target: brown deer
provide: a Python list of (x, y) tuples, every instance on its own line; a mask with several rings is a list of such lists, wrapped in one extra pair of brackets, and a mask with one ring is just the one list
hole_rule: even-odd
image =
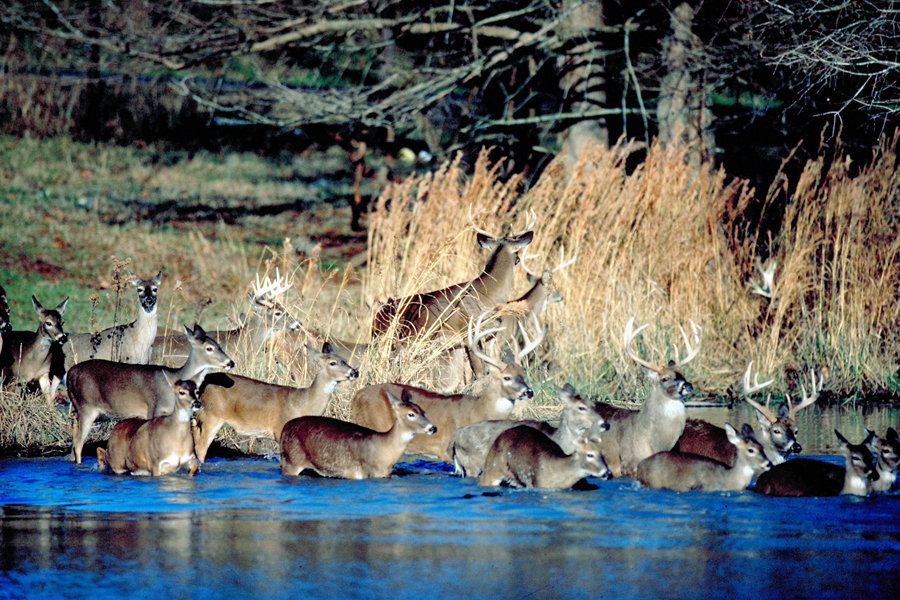
[(636, 479), (646, 486), (681, 491), (699, 490), (704, 491), (738, 491), (746, 489), (754, 478), (772, 466), (765, 454), (763, 447), (757, 440), (752, 429), (748, 424), (744, 424), (740, 435), (730, 424), (726, 424), (724, 429), (728, 439), (736, 448), (736, 460), (731, 466), (704, 456), (668, 451), (660, 452), (645, 459), (638, 464), (636, 471)]
[(866, 444), (871, 441), (868, 437), (862, 444), (851, 444), (835, 429), (845, 461), (845, 467), (831, 463), (807, 458), (795, 458), (773, 467), (757, 479), (753, 491), (765, 495), (795, 497), (807, 497), (849, 495), (865, 496), (868, 492), (868, 482), (879, 480), (879, 476), (874, 457)]
[[(208, 335), (220, 344), (225, 352), (234, 357), (253, 358), (263, 351), (268, 341), (276, 331), (283, 330), (294, 331), (300, 328), (300, 323), (275, 299), (293, 286), (291, 282), (281, 277), (276, 269), (276, 277), (272, 281), (267, 275), (261, 283), (258, 276), (248, 295), (252, 310), (250, 315), (234, 329), (210, 331)], [(192, 348), (188, 335), (161, 335), (153, 341), (152, 355), (155, 362), (166, 364), (179, 364), (186, 359)]]
[(197, 427), (195, 431), (197, 458), (203, 463), (210, 445), (221, 427), (227, 423), (239, 433), (258, 436), (265, 435), (279, 442), (284, 424), (292, 419), (307, 415), (320, 416), (325, 413), (332, 393), (339, 383), (357, 378), (359, 373), (334, 351), (327, 341), (320, 352), (311, 347), (307, 347), (310, 362), (317, 365), (317, 374), (308, 388), (296, 388), (272, 384), (245, 377), (223, 373), (213, 373), (206, 377), (201, 388), (202, 409), (197, 416)]
[(560, 489), (569, 488), (585, 477), (591, 476), (609, 479), (609, 471), (604, 461), (598, 441), (591, 438), (587, 430), (574, 442), (575, 452), (568, 454), (564, 453), (559, 445), (542, 432), (530, 426), (520, 425), (502, 432), (495, 440), (488, 454), (483, 471), (478, 482), (478, 486), (498, 486), (504, 484), (515, 487)]
[(283, 428), (281, 442), (281, 471), (283, 475), (298, 475), (305, 469), (310, 469), (323, 476), (350, 479), (385, 478), (390, 476), (394, 465), (401, 457), (410, 441), (420, 434), (433, 435), (437, 429), (426, 417), (422, 409), (413, 402), (408, 391), (404, 391), (400, 400), (389, 394), (389, 399), (394, 418), (391, 428), (385, 432), (379, 432), (348, 422), (321, 416), (308, 416), (290, 420)]
[(601, 433), (609, 429), (609, 425), (596, 410), (594, 403), (580, 396), (573, 386), (567, 383), (564, 387), (556, 387), (558, 398), (563, 408), (561, 413), (559, 425), (555, 427), (544, 421), (530, 420), (493, 420), (476, 422), (461, 428), (453, 435), (448, 452), (452, 458), (456, 474), (465, 477), (479, 477), (484, 468), (487, 456), (496, 438), (504, 431), (520, 425), (528, 425), (539, 429), (553, 440), (565, 454), (572, 454), (575, 450), (575, 441), (585, 431), (590, 431), (593, 436), (599, 439)]
[(65, 353), (65, 370), (70, 369), (73, 365), (88, 359), (101, 358), (118, 362), (133, 364), (149, 364), (152, 346), (157, 334), (157, 303), (158, 289), (161, 282), (161, 271), (151, 279), (142, 279), (136, 276), (130, 281), (137, 291), (138, 307), (138, 315), (135, 321), (127, 324), (113, 326), (97, 333), (69, 334), (67, 343), (63, 346)]
[[(398, 299), (390, 299), (377, 310), (373, 320), (373, 337), (388, 332), (396, 321), (397, 339), (402, 342), (411, 338), (461, 337), (465, 334), (469, 322), (480, 314), (508, 301), (513, 283), (514, 269), (519, 260), (519, 251), (532, 241), (536, 216), (532, 213), (523, 230), (506, 237), (497, 237), (472, 225), (477, 234), (477, 243), (491, 252), (481, 275), (472, 280), (463, 282), (441, 289)], [(466, 348), (476, 378), (483, 374), (482, 362), (472, 352), (471, 348)], [(472, 221), (471, 206), (468, 218)]]
[(900, 441), (896, 430), (892, 427), (887, 430), (885, 437), (881, 437), (866, 428), (867, 437), (865, 442), (876, 461), (877, 479), (868, 481), (868, 492), (887, 492), (891, 490), (897, 478), (897, 470), (900, 465)]
[(358, 390), (351, 402), (351, 418), (353, 422), (378, 431), (386, 431), (392, 422), (389, 395), (400, 396), (403, 391), (410, 392), (413, 401), (423, 409), (438, 429), (437, 435), (417, 438), (410, 443), (408, 451), (430, 454), (446, 462), (452, 461), (448, 447), (454, 433), (463, 426), (485, 420), (507, 419), (512, 411), (517, 400), (533, 398), (533, 392), (526, 382), (523, 370), (518, 360), (532, 350), (542, 339), (546, 330), (540, 330), (535, 340), (531, 340), (511, 363), (503, 363), (478, 351), (478, 342), (497, 329), (481, 330), (482, 321), (486, 313), (482, 313), (474, 327), (470, 324), (468, 330), (468, 343), (474, 354), (486, 362), (492, 370), (488, 384), (480, 395), (458, 394), (443, 394), (404, 384), (390, 383), (368, 386)]
[[(812, 385), (811, 392), (808, 396), (805, 387), (801, 382), (801, 403), (793, 406), (790, 395), (786, 396), (787, 403), (782, 405), (776, 415), (769, 407), (770, 397), (763, 406), (750, 398), (754, 393), (770, 385), (774, 380), (759, 383), (758, 373), (754, 378), (754, 383), (750, 382), (752, 366), (751, 360), (743, 376), (742, 391), (743, 398), (755, 408), (759, 427), (757, 438), (764, 448), (766, 456), (773, 465), (782, 464), (790, 454), (798, 454), (803, 450), (796, 437), (796, 422), (798, 411), (815, 403), (824, 383), (824, 378), (817, 379), (814, 370), (810, 374)], [(733, 464), (736, 457), (736, 448), (727, 441), (723, 428), (698, 419), (687, 419), (684, 432), (676, 445), (675, 450), (709, 457), (729, 465)]]
[(150, 419), (173, 412), (176, 399), (169, 380), (192, 380), (201, 382), (209, 369), (232, 369), (235, 362), (226, 354), (215, 340), (208, 336), (200, 326), (195, 324), (194, 329), (184, 328), (192, 347), (185, 364), (179, 369), (155, 365), (135, 365), (95, 359), (76, 364), (67, 374), (67, 387), (71, 403), (77, 414), (73, 435), (73, 453), (76, 463), (80, 464), (83, 445), (95, 420), (102, 414), (115, 418), (133, 418)]
[(65, 312), (68, 301), (68, 297), (54, 309), (45, 309), (32, 294), (32, 305), (40, 321), (36, 331), (23, 331), (11, 330), (3, 333), (3, 344), (0, 350), (0, 384), (6, 386), (17, 383), (28, 384), (37, 381), (42, 392), (52, 404), (61, 380), (51, 374), (52, 364), (62, 364), (62, 346), (67, 338), (62, 317)]
[[(108, 467), (113, 473), (122, 474), (161, 476), (175, 472), (184, 465), (189, 465), (190, 476), (194, 476), (198, 468), (191, 428), (193, 416), (200, 408), (197, 386), (193, 380), (170, 381), (176, 399), (174, 412), (147, 420), (139, 418), (129, 418), (118, 422), (111, 433), (105, 452), (102, 447), (97, 449), (98, 471), (102, 472)], [(170, 380), (175, 376), (167, 371), (164, 376)]]
[(680, 369), (699, 354), (700, 344), (700, 328), (691, 321), (694, 347), (682, 328), (681, 332), (687, 351), (686, 356), (665, 366), (658, 365), (642, 360), (631, 347), (634, 337), (648, 325), (646, 324), (634, 331), (634, 318), (627, 322), (623, 338), (623, 344), (626, 355), (632, 360), (643, 367), (651, 380), (650, 392), (639, 412), (601, 405), (597, 408), (610, 424), (610, 430), (602, 439), (603, 454), (614, 476), (631, 475), (639, 462), (658, 452), (671, 450), (682, 434), (686, 420), (684, 400), (693, 390), (693, 386), (686, 380)]

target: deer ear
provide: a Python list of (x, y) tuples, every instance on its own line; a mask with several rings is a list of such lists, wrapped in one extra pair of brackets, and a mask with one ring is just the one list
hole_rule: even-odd
[(43, 308), (39, 301), (38, 301), (34, 295), (32, 295), (32, 301), (34, 310), (39, 313), (43, 310)]
[(56, 307), (56, 311), (61, 315), (64, 314), (69, 300), (68, 296), (65, 300)]
[(755, 433), (752, 427), (748, 423), (743, 423), (741, 431), (741, 436), (745, 438), (751, 438), (755, 439)]
[(329, 354), (333, 353), (334, 351), (333, 347), (331, 343), (327, 341), (326, 340), (323, 344), (322, 349), (322, 353)]
[(726, 423), (724, 427), (728, 439), (732, 444), (737, 445), (738, 443), (738, 436), (736, 431), (732, 425)]
[(844, 446), (848, 446), (849, 442), (839, 431), (835, 429), (834, 431), (841, 444)]
[(477, 242), (481, 247), (489, 250), (493, 250), (498, 244), (497, 240), (486, 235), (481, 233), (478, 233), (476, 238)]
[(782, 404), (779, 408), (778, 413), (778, 418), (783, 419), (787, 419), (790, 415), (790, 411), (786, 404)]

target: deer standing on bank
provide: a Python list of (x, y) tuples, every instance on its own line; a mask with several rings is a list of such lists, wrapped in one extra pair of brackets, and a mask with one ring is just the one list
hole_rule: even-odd
[(600, 412), (610, 424), (610, 430), (602, 439), (603, 454), (614, 476), (631, 475), (639, 462), (658, 452), (671, 450), (683, 432), (686, 420), (684, 400), (693, 390), (693, 386), (686, 380), (680, 368), (698, 355), (700, 347), (700, 328), (691, 322), (694, 346), (682, 328), (681, 332), (688, 354), (677, 361), (670, 361), (668, 366), (657, 365), (641, 359), (632, 348), (634, 337), (648, 325), (646, 324), (634, 331), (634, 318), (627, 322), (623, 338), (623, 344), (626, 355), (644, 369), (651, 381), (651, 389), (640, 411), (620, 409), (606, 405), (599, 405)]
[(758, 478), (753, 490), (758, 493), (766, 495), (793, 497), (808, 497), (850, 495), (867, 496), (869, 482), (877, 481), (879, 477), (874, 457), (867, 446), (870, 441), (871, 433), (862, 444), (851, 444), (835, 429), (841, 447), (841, 452), (845, 460), (845, 466), (807, 458), (795, 458), (773, 467)]
[(4, 386), (16, 383), (28, 384), (37, 381), (43, 394), (51, 404), (55, 399), (60, 379), (51, 375), (51, 367), (55, 364), (62, 364), (63, 358), (62, 346), (67, 338), (62, 317), (68, 302), (68, 297), (54, 309), (45, 309), (32, 294), (32, 305), (40, 321), (36, 331), (21, 331), (11, 330), (3, 333), (3, 344), (0, 350), (0, 382)]
[(391, 475), (393, 467), (402, 456), (409, 442), (420, 434), (433, 435), (437, 429), (428, 419), (423, 410), (412, 401), (410, 393), (404, 389), (401, 399), (388, 395), (394, 418), (391, 428), (385, 432), (379, 432), (348, 422), (326, 417), (307, 416), (291, 420), (283, 428), (281, 442), (281, 471), (283, 475), (298, 475), (305, 469), (310, 469), (323, 476), (350, 479), (387, 478)]
[(222, 349), (216, 341), (207, 335), (201, 327), (195, 324), (194, 329), (184, 327), (192, 348), (184, 365), (179, 369), (156, 365), (135, 365), (95, 359), (76, 364), (67, 374), (67, 387), (71, 403), (77, 414), (73, 435), (73, 453), (76, 463), (80, 464), (83, 445), (95, 420), (102, 414), (119, 419), (136, 417), (150, 419), (173, 412), (176, 399), (170, 380), (192, 380), (201, 382), (209, 369), (232, 369), (235, 363)]
[(138, 316), (133, 322), (108, 328), (93, 334), (70, 334), (64, 347), (66, 372), (77, 362), (97, 358), (132, 364), (150, 364), (151, 348), (157, 334), (157, 307), (158, 289), (161, 282), (161, 271), (151, 279), (145, 279), (135, 276), (131, 282), (137, 292), (138, 308)]
[(175, 472), (181, 467), (187, 465), (191, 476), (196, 474), (198, 463), (194, 450), (192, 427), (193, 416), (200, 408), (197, 385), (193, 380), (172, 380), (175, 376), (167, 371), (164, 376), (169, 380), (176, 399), (174, 412), (151, 419), (131, 418), (117, 422), (111, 433), (105, 451), (102, 447), (97, 449), (98, 471), (102, 472), (108, 467), (113, 473), (123, 474), (159, 476)]
[(479, 421), (505, 419), (511, 414), (517, 400), (533, 398), (533, 392), (526, 382), (519, 360), (540, 343), (546, 330), (542, 328), (534, 340), (529, 339), (527, 344), (511, 363), (504, 363), (490, 357), (478, 350), (479, 341), (497, 330), (493, 329), (481, 331), (484, 312), (474, 326), (470, 323), (468, 330), (468, 344), (474, 355), (485, 361), (492, 369), (489, 382), (480, 395), (460, 394), (442, 394), (413, 386), (395, 383), (390, 383), (368, 386), (357, 391), (351, 403), (351, 418), (353, 422), (378, 431), (387, 431), (392, 421), (390, 396), (398, 397), (405, 391), (411, 395), (412, 401), (421, 407), (437, 427), (437, 435), (416, 438), (410, 443), (408, 450), (432, 455), (446, 462), (452, 461), (447, 448), (455, 432), (466, 425)]
[[(472, 225), (477, 234), (477, 243), (491, 252), (481, 275), (472, 280), (452, 285), (445, 288), (398, 299), (390, 299), (377, 310), (373, 320), (373, 337), (388, 332), (396, 320), (397, 341), (404, 342), (412, 338), (460, 338), (466, 333), (469, 322), (480, 314), (508, 301), (512, 287), (515, 267), (519, 260), (519, 251), (527, 246), (533, 239), (536, 217), (532, 214), (523, 230), (506, 237), (495, 236)], [(473, 354), (471, 347), (466, 347), (476, 379), (483, 374), (483, 364), (477, 355)]]
[(332, 394), (339, 383), (358, 378), (359, 372), (353, 368), (326, 342), (320, 352), (311, 347), (307, 347), (310, 363), (317, 365), (315, 378), (307, 388), (296, 388), (268, 383), (245, 377), (223, 373), (210, 374), (205, 378), (201, 389), (202, 409), (197, 416), (197, 427), (195, 431), (196, 454), (200, 462), (204, 462), (209, 447), (221, 427), (226, 423), (242, 434), (270, 437), (279, 442), (284, 424), (292, 419), (304, 416), (322, 416), (325, 412)]
[(638, 464), (635, 476), (644, 486), (679, 491), (699, 490), (704, 491), (740, 491), (746, 489), (755, 477), (772, 466), (765, 454), (763, 446), (756, 440), (752, 427), (745, 423), (740, 434), (728, 423), (724, 428), (729, 442), (736, 447), (736, 458), (733, 465), (727, 465), (719, 461), (703, 456), (670, 451), (660, 452), (645, 459)]
[(574, 442), (575, 451), (567, 455), (555, 442), (542, 432), (528, 425), (520, 425), (502, 432), (495, 440), (488, 454), (483, 471), (478, 482), (478, 486), (497, 486), (505, 484), (515, 487), (561, 489), (569, 488), (585, 477), (591, 476), (609, 479), (609, 472), (598, 441), (591, 438), (588, 431), (584, 431)]
[(555, 427), (545, 421), (529, 420), (512, 421), (508, 420), (492, 420), (476, 422), (461, 428), (453, 435), (448, 451), (455, 467), (456, 474), (465, 477), (479, 477), (484, 468), (488, 453), (497, 437), (504, 431), (520, 425), (527, 425), (537, 428), (553, 440), (567, 456), (575, 451), (575, 442), (584, 431), (589, 431), (593, 437), (600, 438), (601, 434), (609, 429), (609, 425), (596, 410), (594, 403), (583, 398), (572, 385), (567, 383), (564, 387), (556, 387), (558, 398), (563, 408), (561, 413), (559, 425)]
[[(247, 359), (256, 357), (264, 350), (268, 341), (276, 331), (282, 330), (295, 331), (300, 328), (300, 323), (277, 301), (277, 297), (292, 287), (292, 282), (281, 277), (276, 270), (276, 277), (272, 281), (267, 275), (261, 283), (258, 276), (248, 295), (252, 309), (250, 314), (236, 329), (211, 331), (207, 334), (218, 343), (231, 356)], [(189, 336), (181, 335), (158, 335), (153, 343), (152, 354), (154, 362), (168, 364), (173, 363), (177, 364), (186, 359), (192, 348)]]

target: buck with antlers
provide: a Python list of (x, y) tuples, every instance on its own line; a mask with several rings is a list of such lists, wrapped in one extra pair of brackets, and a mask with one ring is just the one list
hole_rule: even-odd
[[(794, 406), (789, 395), (785, 397), (787, 402), (779, 408), (777, 415), (771, 410), (769, 405), (771, 398), (767, 398), (765, 406), (755, 402), (750, 396), (770, 385), (774, 380), (760, 383), (758, 373), (751, 380), (752, 360), (744, 374), (742, 384), (742, 396), (755, 410), (759, 426), (756, 437), (764, 449), (765, 455), (773, 465), (782, 464), (790, 454), (798, 454), (803, 450), (796, 437), (796, 422), (798, 411), (815, 403), (824, 383), (824, 378), (817, 379), (814, 370), (810, 374), (812, 386), (811, 392), (808, 396), (805, 387), (801, 382), (801, 403)], [(736, 455), (735, 446), (727, 441), (724, 429), (699, 419), (687, 419), (684, 432), (675, 448), (677, 451), (705, 456), (729, 465), (733, 465)]]
[(95, 420), (102, 414), (115, 418), (133, 418), (150, 419), (173, 412), (176, 399), (170, 380), (190, 380), (201, 381), (209, 369), (232, 369), (235, 363), (222, 349), (216, 341), (206, 334), (200, 326), (195, 324), (194, 329), (184, 328), (192, 348), (187, 360), (180, 369), (171, 368), (157, 365), (137, 365), (94, 359), (76, 364), (67, 374), (67, 387), (71, 403), (77, 414), (73, 435), (73, 453), (76, 463), (81, 463), (83, 445)]
[(466, 425), (480, 421), (506, 419), (511, 413), (517, 400), (533, 398), (533, 391), (525, 381), (524, 372), (519, 361), (541, 342), (547, 329), (540, 329), (533, 340), (526, 335), (527, 344), (511, 363), (505, 363), (487, 356), (478, 349), (479, 341), (497, 329), (480, 330), (487, 313), (482, 313), (473, 325), (471, 321), (467, 329), (469, 347), (475, 355), (491, 367), (490, 380), (480, 395), (456, 394), (447, 395), (408, 385), (390, 383), (368, 386), (357, 391), (351, 403), (352, 417), (354, 422), (377, 431), (386, 431), (393, 421), (388, 395), (399, 397), (404, 390), (410, 393), (413, 402), (421, 407), (438, 428), (437, 435), (415, 438), (408, 447), (408, 451), (430, 454), (446, 462), (451, 462), (448, 446), (455, 432)]
[(315, 378), (307, 388), (296, 388), (268, 383), (245, 377), (223, 373), (210, 374), (205, 378), (201, 391), (203, 407), (197, 416), (197, 427), (195, 431), (196, 451), (199, 462), (204, 462), (209, 447), (221, 427), (226, 424), (232, 426), (237, 432), (257, 436), (263, 435), (279, 441), (284, 424), (289, 420), (307, 415), (320, 416), (325, 413), (332, 393), (339, 383), (358, 378), (359, 372), (353, 368), (326, 342), (320, 352), (311, 347), (307, 347), (308, 361), (317, 366)]
[(116, 325), (93, 334), (69, 334), (67, 343), (63, 346), (65, 353), (65, 370), (70, 369), (73, 365), (88, 359), (99, 358), (131, 364), (149, 364), (152, 346), (157, 334), (157, 305), (158, 289), (161, 282), (161, 271), (152, 279), (142, 279), (134, 275), (131, 282), (137, 291), (138, 313), (136, 320), (128, 324)]
[(599, 404), (598, 409), (611, 426), (602, 443), (604, 456), (613, 476), (631, 475), (639, 462), (658, 452), (671, 450), (683, 432), (686, 420), (684, 400), (694, 388), (685, 378), (680, 369), (699, 354), (700, 344), (700, 328), (691, 321), (693, 345), (682, 328), (681, 332), (687, 351), (687, 356), (671, 362), (666, 366), (653, 364), (640, 358), (632, 348), (634, 337), (648, 325), (644, 324), (635, 331), (633, 318), (627, 322), (623, 338), (623, 344), (626, 355), (633, 361), (644, 368), (651, 380), (651, 389), (639, 412)]
[(15, 383), (28, 384), (37, 381), (41, 390), (52, 403), (61, 380), (50, 371), (53, 364), (62, 364), (63, 359), (61, 346), (67, 339), (62, 318), (68, 302), (68, 297), (54, 309), (45, 309), (32, 294), (32, 305), (39, 319), (37, 331), (23, 331), (11, 330), (3, 333), (3, 343), (0, 349), (0, 385), (6, 386)]
[[(477, 243), (491, 252), (481, 275), (472, 280), (452, 285), (442, 289), (399, 299), (390, 299), (376, 311), (373, 321), (373, 336), (387, 333), (396, 321), (397, 338), (401, 341), (416, 337), (463, 337), (470, 321), (481, 313), (508, 301), (513, 283), (514, 269), (519, 260), (519, 251), (532, 241), (536, 216), (532, 213), (523, 230), (505, 237), (495, 236), (472, 225), (477, 234)], [(476, 378), (483, 374), (482, 362), (472, 352), (471, 347), (466, 347)], [(469, 219), (473, 221), (470, 206)]]
[[(276, 276), (274, 280), (266, 276), (261, 283), (258, 275), (248, 295), (252, 310), (250, 315), (235, 329), (210, 331), (208, 335), (219, 343), (229, 355), (241, 358), (253, 358), (264, 350), (267, 342), (277, 330), (297, 331), (301, 324), (277, 301), (277, 297), (292, 287), (293, 282), (280, 276), (276, 268)], [(189, 336), (181, 335), (157, 336), (153, 343), (152, 354), (155, 362), (166, 364), (178, 364), (186, 359), (192, 348)]]
[(600, 439), (602, 432), (609, 430), (609, 425), (597, 411), (593, 403), (580, 395), (570, 383), (564, 386), (556, 388), (558, 398), (562, 406), (559, 425), (555, 427), (544, 421), (530, 420), (491, 420), (476, 422), (461, 428), (453, 435), (448, 451), (451, 456), (457, 475), (465, 477), (479, 477), (484, 468), (488, 453), (497, 437), (504, 431), (520, 425), (527, 425), (537, 428), (551, 438), (560, 448), (564, 454), (569, 455), (575, 451), (575, 440), (588, 430), (594, 438)]

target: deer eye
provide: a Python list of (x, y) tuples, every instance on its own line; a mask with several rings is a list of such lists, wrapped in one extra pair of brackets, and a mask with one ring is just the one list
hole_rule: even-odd
[(332, 360), (332, 361), (329, 362), (329, 366), (336, 366), (337, 364), (337, 362)]
[(511, 381), (511, 377), (507, 375), (508, 376), (504, 376), (503, 379), (506, 383), (507, 382)]
[(415, 417), (415, 413), (411, 411), (408, 414), (408, 418), (412, 419), (413, 418)]

